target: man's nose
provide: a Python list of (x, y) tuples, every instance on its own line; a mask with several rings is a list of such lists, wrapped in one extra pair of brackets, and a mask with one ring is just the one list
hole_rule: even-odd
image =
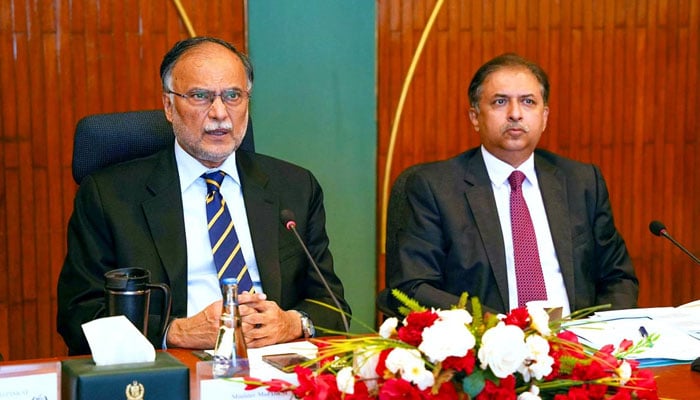
[(208, 113), (209, 113), (209, 117), (215, 119), (219, 120), (225, 118), (227, 114), (226, 106), (221, 99), (221, 96), (216, 96), (210, 106)]
[(518, 121), (522, 119), (522, 110), (520, 104), (517, 102), (512, 102), (509, 104), (508, 111), (508, 119), (512, 121)]

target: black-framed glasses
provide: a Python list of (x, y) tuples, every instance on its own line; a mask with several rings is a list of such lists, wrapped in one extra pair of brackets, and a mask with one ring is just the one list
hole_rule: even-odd
[(166, 93), (175, 95), (185, 99), (193, 106), (199, 107), (210, 106), (214, 101), (216, 97), (220, 97), (222, 102), (227, 106), (231, 107), (240, 105), (244, 99), (250, 99), (250, 92), (237, 89), (228, 89), (224, 90), (219, 93), (212, 91), (200, 89), (194, 89), (182, 94), (168, 89)]

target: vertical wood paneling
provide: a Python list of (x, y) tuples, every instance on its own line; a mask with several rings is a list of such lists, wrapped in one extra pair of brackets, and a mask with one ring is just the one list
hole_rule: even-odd
[[(401, 120), (391, 172), (391, 182), (406, 167), (421, 162), (443, 159), (478, 144), (478, 137), (467, 120), (466, 88), (475, 70), (485, 61), (503, 52), (516, 52), (541, 64), (548, 72), (551, 81), (550, 120), (540, 146), (570, 157), (599, 165), (606, 179), (616, 222), (627, 243), (641, 281), (640, 306), (675, 306), (700, 297), (700, 273), (688, 258), (665, 239), (653, 237), (647, 228), (650, 220), (662, 220), (674, 236), (696, 254), (700, 252), (700, 232), (696, 228), (700, 221), (700, 174), (696, 174), (698, 145), (700, 98), (698, 91), (700, 68), (700, 2), (692, 0), (613, 0), (607, 1), (497, 0), (493, 1), (448, 1), (440, 12), (439, 23), (431, 33), (426, 50), (418, 70), (428, 72), (437, 79), (415, 79), (408, 94), (413, 101)], [(378, 1), (378, 178), (378, 188), (382, 189), (388, 139), (400, 90), (417, 34), (435, 1), (405, 2)], [(383, 288), (383, 249), (380, 249), (378, 283)], [(421, 4), (420, 13), (406, 4)], [(437, 92), (440, 100), (428, 95)]]
[[(107, 0), (45, 0), (31, 1), (8, 0), (0, 2), (0, 152), (0, 306), (0, 351), (6, 359), (21, 359), (64, 355), (66, 350), (56, 330), (56, 282), (65, 254), (67, 221), (72, 210), (76, 187), (71, 174), (71, 156), (74, 127), (80, 118), (95, 113), (161, 108), (159, 68), (163, 54), (177, 41), (188, 36), (171, 1)], [(183, 4), (197, 33), (223, 37), (245, 51), (244, 0), (212, 0), (203, 5), (195, 0), (184, 0)]]

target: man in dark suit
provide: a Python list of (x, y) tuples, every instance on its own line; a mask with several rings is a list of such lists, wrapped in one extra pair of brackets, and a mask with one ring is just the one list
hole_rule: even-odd
[(351, 312), (343, 297), (343, 286), (334, 271), (326, 233), (322, 190), (314, 176), (307, 170), (274, 158), (237, 149), (244, 138), (248, 117), (248, 102), (253, 82), (253, 70), (248, 58), (226, 42), (215, 38), (199, 37), (178, 42), (166, 55), (161, 65), (164, 110), (175, 132), (175, 145), (148, 157), (108, 167), (84, 179), (78, 191), (68, 230), (68, 251), (58, 284), (58, 329), (73, 355), (90, 352), (80, 324), (106, 315), (104, 296), (104, 274), (116, 268), (139, 267), (150, 270), (152, 282), (166, 283), (171, 287), (173, 300), (171, 318), (164, 336), (158, 332), (160, 307), (152, 305), (148, 336), (156, 347), (214, 348), (221, 310), (221, 294), (208, 231), (204, 199), (208, 189), (202, 174), (218, 170), (226, 173), (220, 189), (231, 215), (254, 289), (239, 295), (244, 333), (249, 347), (257, 347), (314, 335), (314, 325), (339, 331), (344, 327), (338, 313), (308, 300), (334, 304), (293, 234), (286, 229), (280, 218), (281, 210), (291, 210), (295, 215), (297, 227), (332, 290), (346, 312)]
[[(413, 169), (405, 184), (409, 213), (405, 226), (396, 234), (398, 245), (393, 253), (388, 249), (387, 257), (398, 259), (398, 269), (387, 272), (388, 287), (400, 289), (423, 305), (445, 308), (455, 304), (463, 292), (479, 298), (487, 311), (502, 313), (527, 304), (519, 296), (528, 289), (520, 285), (538, 281), (543, 292), (534, 299), (547, 301), (550, 305), (563, 307), (564, 314), (594, 305), (611, 304), (613, 308), (635, 308), (638, 294), (638, 282), (623, 239), (615, 228), (605, 182), (596, 166), (575, 161), (535, 148), (547, 124), (549, 83), (546, 74), (539, 66), (511, 53), (491, 59), (477, 71), (469, 87), (470, 121), (480, 136), (482, 145), (448, 160), (421, 165)], [(522, 257), (528, 264), (537, 257), (538, 278), (520, 279), (516, 268), (516, 247), (522, 244), (521, 236), (514, 236), (516, 222), (511, 221), (511, 186), (509, 176), (519, 170), (525, 177), (521, 190), (528, 208), (536, 240), (533, 252)]]

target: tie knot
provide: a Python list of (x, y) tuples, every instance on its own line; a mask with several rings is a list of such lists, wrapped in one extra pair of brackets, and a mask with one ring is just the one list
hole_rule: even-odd
[(207, 192), (219, 191), (224, 178), (226, 174), (222, 171), (218, 170), (213, 172), (203, 174), (202, 177), (204, 178), (207, 185)]
[(508, 179), (512, 189), (515, 190), (521, 187), (522, 184), (525, 179), (525, 174), (520, 171), (516, 170), (511, 173), (511, 174)]

